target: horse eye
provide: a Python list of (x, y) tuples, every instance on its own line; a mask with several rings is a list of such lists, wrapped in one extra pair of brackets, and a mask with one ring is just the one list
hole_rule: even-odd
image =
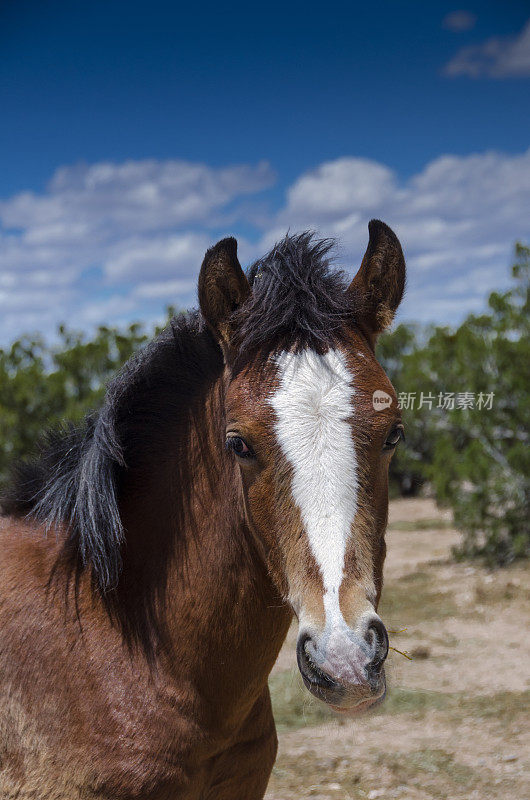
[(250, 447), (246, 443), (242, 437), (238, 436), (229, 436), (226, 442), (227, 448), (231, 449), (235, 454), (241, 458), (252, 458), (254, 454)]
[(388, 451), (394, 449), (402, 438), (404, 441), (404, 429), (402, 425), (396, 425), (392, 430), (387, 438), (383, 450)]

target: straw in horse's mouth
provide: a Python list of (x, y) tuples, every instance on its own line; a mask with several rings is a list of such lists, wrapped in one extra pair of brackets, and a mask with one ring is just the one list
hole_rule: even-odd
[[(394, 651), (405, 657), (407, 659), (413, 661), (412, 657), (405, 651), (400, 650), (390, 645), (389, 644), (389, 649)], [(397, 634), (405, 632), (408, 629), (406, 628), (395, 630), (387, 630), (387, 634)]]

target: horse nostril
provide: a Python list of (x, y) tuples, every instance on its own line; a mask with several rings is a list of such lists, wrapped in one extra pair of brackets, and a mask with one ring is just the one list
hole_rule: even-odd
[(321, 669), (314, 661), (311, 656), (310, 650), (314, 645), (310, 636), (306, 634), (299, 638), (297, 645), (297, 660), (300, 671), (305, 682), (307, 681), (314, 685), (324, 689), (335, 689), (337, 685), (335, 680)]
[(378, 671), (381, 667), (386, 658), (388, 653), (389, 643), (387, 632), (385, 626), (379, 618), (375, 618), (371, 622), (367, 630), (366, 639), (371, 646), (373, 646), (374, 654), (372, 660), (368, 666), (368, 670), (374, 672)]

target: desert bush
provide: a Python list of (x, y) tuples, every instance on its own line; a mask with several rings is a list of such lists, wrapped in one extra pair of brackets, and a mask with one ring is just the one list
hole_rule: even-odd
[(530, 554), (530, 456), (529, 452), (530, 406), (527, 398), (530, 381), (530, 249), (518, 243), (515, 249), (515, 263), (512, 269), (513, 284), (507, 291), (491, 293), (487, 310), (483, 315), (470, 315), (455, 329), (439, 327), (419, 334), (417, 329), (401, 326), (380, 341), (379, 354), (400, 396), (414, 395), (414, 409), (403, 409), (408, 445), (397, 453), (391, 468), (391, 480), (402, 485), (404, 476), (417, 487), (428, 481), (439, 503), (452, 507), (456, 526), (463, 532), (463, 543), (456, 553), (458, 557), (482, 556), (491, 564), (503, 564)]
[(36, 442), (45, 429), (56, 426), (65, 421), (78, 422), (92, 409), (98, 406), (102, 399), (106, 383), (147, 337), (141, 325), (133, 324), (123, 330), (101, 326), (92, 338), (60, 326), (56, 341), (50, 343), (40, 336), (23, 336), (8, 347), (0, 350), (0, 489), (7, 479), (11, 463), (33, 452)]

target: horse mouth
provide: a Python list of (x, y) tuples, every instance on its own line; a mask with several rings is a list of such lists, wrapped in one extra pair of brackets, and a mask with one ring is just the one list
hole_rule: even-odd
[(332, 687), (324, 686), (319, 683), (311, 681), (308, 677), (302, 674), (304, 684), (310, 693), (328, 706), (338, 715), (350, 717), (354, 717), (374, 709), (384, 701), (386, 694), (386, 687), (384, 684), (380, 692), (368, 695), (364, 689), (357, 692), (337, 684), (336, 687)]
[(386, 684), (384, 668), (379, 673), (375, 682), (371, 680), (365, 684), (358, 684), (350, 686), (340, 683), (318, 666), (311, 657), (305, 645), (307, 642), (303, 641), (297, 648), (297, 656), (298, 666), (305, 686), (309, 692), (332, 708), (337, 713), (342, 715), (355, 716), (383, 702), (386, 695)]
[(382, 704), (386, 696), (386, 684), (383, 682), (383, 688), (380, 694), (363, 699), (359, 699), (359, 701), (351, 705), (347, 703), (343, 705), (336, 705), (329, 703), (330, 706), (335, 713), (342, 716), (351, 717), (356, 717), (368, 711), (375, 710), (378, 706)]

